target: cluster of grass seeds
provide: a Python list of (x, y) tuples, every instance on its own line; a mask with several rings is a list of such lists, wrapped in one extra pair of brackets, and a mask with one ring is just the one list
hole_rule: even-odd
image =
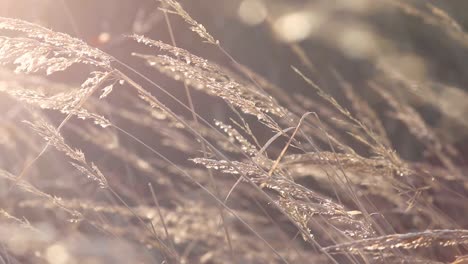
[[(299, 45), (286, 45), (304, 65), (290, 68), (317, 96), (306, 97), (289, 93), (238, 62), (226, 52), (221, 44), (175, 0), (160, 0), (162, 12), (171, 33), (172, 45), (140, 35), (126, 36), (127, 40), (150, 47), (150, 52), (130, 52), (147, 64), (148, 70), (165, 75), (185, 87), (187, 98), (178, 98), (166, 88), (122, 61), (69, 35), (18, 19), (0, 18), (0, 112), (0, 162), (0, 263), (355, 263), (465, 263), (468, 253), (468, 187), (463, 157), (454, 144), (428, 124), (402, 90), (410, 94), (415, 82), (391, 73), (391, 68), (375, 60), (376, 76), (368, 81), (367, 89), (384, 102), (383, 107), (391, 118), (403, 124), (431, 159), (409, 160), (394, 149), (391, 136), (379, 111), (334, 69), (331, 74), (342, 89), (347, 105), (339, 101), (313, 80), (319, 68)], [(459, 24), (440, 8), (429, 4), (424, 8), (413, 6), (403, 1), (389, 0), (384, 4), (442, 30), (456, 43), (467, 46), (466, 35)], [(170, 20), (175, 13), (208, 45), (224, 54), (234, 67), (229, 69), (176, 46)], [(209, 120), (198, 111), (192, 93), (223, 102), (230, 116), (223, 121)], [(45, 76), (71, 70), (74, 64), (89, 69), (81, 85), (53, 82)], [(463, 114), (451, 110), (449, 101), (437, 104), (435, 91), (428, 88), (420, 102), (440, 108), (440, 112), (464, 126)], [(468, 98), (463, 90), (442, 85), (442, 89), (454, 90)], [(417, 85), (428, 87), (429, 81)], [(396, 81), (400, 90), (392, 89)]]

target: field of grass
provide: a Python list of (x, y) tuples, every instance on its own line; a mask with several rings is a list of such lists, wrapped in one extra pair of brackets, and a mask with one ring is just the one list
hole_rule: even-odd
[(387, 0), (295, 1), (268, 0), (130, 1), (83, 1), (81, 6), (72, 1), (4, 1), (0, 3), (0, 264), (29, 263), (71, 264), (81, 263), (468, 263), (468, 60), (467, 5), (462, 1)]

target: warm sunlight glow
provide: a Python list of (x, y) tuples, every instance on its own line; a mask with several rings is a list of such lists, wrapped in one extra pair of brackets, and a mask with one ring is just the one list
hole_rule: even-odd
[(283, 15), (276, 19), (273, 25), (274, 30), (280, 39), (286, 42), (297, 42), (305, 39), (312, 33), (316, 30), (318, 30), (320, 26), (323, 21), (323, 17), (318, 13), (303, 11), (299, 11), (295, 12), (289, 13)]
[(266, 19), (267, 15), (267, 10), (263, 0), (243, 0), (240, 5), (238, 10), (238, 14), (241, 21), (246, 24), (252, 26), (257, 25), (261, 23)]
[(401, 263), (462, 264), (468, 257), (468, 1), (387, 0), (0, 0), (0, 264), (36, 263), (41, 264), (218, 264)]
[(66, 247), (60, 244), (55, 244), (46, 249), (46, 257), (47, 261), (51, 264), (66, 264), (70, 262), (70, 257)]

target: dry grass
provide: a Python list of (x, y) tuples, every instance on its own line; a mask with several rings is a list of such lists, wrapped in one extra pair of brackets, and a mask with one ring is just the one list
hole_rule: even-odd
[[(128, 53), (147, 65), (143, 72), (103, 51), (69, 35), (18, 19), (0, 18), (0, 109), (4, 114), (0, 119), (0, 263), (390, 263), (465, 263), (468, 243), (468, 206), (467, 161), (451, 130), (428, 123), (419, 106), (430, 106), (460, 130), (456, 137), (467, 135), (463, 112), (468, 102), (452, 103), (452, 97), (438, 96), (446, 91), (460, 98), (468, 98), (463, 89), (425, 79), (402, 75), (376, 52), (366, 53), (365, 61), (374, 67), (361, 89), (346, 79), (336, 67), (315, 64), (309, 53), (296, 43), (281, 44), (304, 65), (286, 66), (310, 90), (306, 97), (282, 88), (236, 61), (212, 35), (174, 0), (161, 0), (161, 11), (171, 34), (172, 45), (140, 35), (126, 35), (124, 40), (139, 46)], [(377, 5), (399, 12), (437, 28), (461, 48), (467, 48), (467, 36), (460, 25), (446, 12), (434, 5), (418, 6), (403, 1), (389, 0)], [(178, 47), (170, 19), (181, 19), (214, 51), (219, 52), (231, 64), (223, 66)], [(395, 133), (389, 129), (388, 119), (400, 125), (425, 154), (411, 157), (399, 152), (398, 137), (405, 132)], [(212, 120), (213, 116), (201, 110), (198, 98), (224, 106), (223, 121)], [(186, 89), (183, 97), (176, 96), (173, 88), (165, 87), (147, 76), (160, 73)], [(54, 81), (53, 76), (76, 71), (76, 66), (86, 70), (81, 84)], [(272, 33), (278, 30), (272, 16), (264, 20)], [(327, 82), (343, 89), (333, 97)]]

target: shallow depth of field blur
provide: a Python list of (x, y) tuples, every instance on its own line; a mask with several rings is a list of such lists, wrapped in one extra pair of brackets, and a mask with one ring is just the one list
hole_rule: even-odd
[[(105, 0), (0, 0), (0, 199), (0, 264), (13, 263), (340, 263), (468, 263), (468, 1), (386, 0)], [(65, 33), (84, 42), (77, 42), (53, 32)]]

